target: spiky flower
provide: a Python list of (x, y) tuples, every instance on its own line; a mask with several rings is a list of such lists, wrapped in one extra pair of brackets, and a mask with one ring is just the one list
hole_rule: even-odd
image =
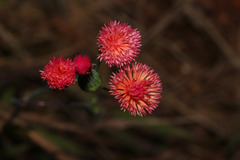
[(99, 33), (99, 37), (97, 38), (98, 42), (99, 51), (101, 52), (98, 56), (99, 60), (104, 60), (108, 65), (109, 67), (116, 66), (120, 67), (128, 63), (133, 60), (138, 55), (140, 50), (139, 49), (141, 45), (140, 42), (141, 36), (138, 30), (136, 29), (132, 29), (131, 26), (126, 24), (127, 23), (122, 23), (118, 22), (115, 20), (116, 21), (111, 21), (108, 26), (104, 25)]
[(88, 74), (91, 68), (92, 68), (92, 64), (90, 58), (87, 56), (78, 55), (74, 58), (73, 62), (76, 68), (76, 72), (77, 70), (78, 74), (83, 75), (87, 74), (87, 72)]
[(151, 114), (157, 107), (162, 94), (162, 86), (161, 81), (157, 73), (152, 73), (155, 71), (148, 66), (144, 64), (138, 63), (134, 63), (131, 67), (126, 65), (123, 69), (119, 69), (117, 73), (112, 75), (109, 83), (110, 87), (110, 94), (115, 96), (115, 98), (119, 100), (121, 110), (128, 111), (132, 115), (136, 116), (137, 115), (141, 116), (146, 115), (147, 112)]
[(40, 70), (41, 77), (43, 80), (47, 80), (47, 82), (49, 86), (51, 89), (55, 89), (57, 88), (60, 90), (65, 88), (65, 87), (75, 83), (75, 74), (76, 70), (72, 60), (68, 59), (65, 59), (62, 55), (61, 57), (55, 58), (55, 57), (50, 60), (48, 64), (47, 63), (43, 69), (44, 70)]

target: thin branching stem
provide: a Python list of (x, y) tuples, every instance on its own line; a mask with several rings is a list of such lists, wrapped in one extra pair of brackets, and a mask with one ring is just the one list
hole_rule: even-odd
[(97, 63), (95, 67), (95, 69), (97, 72), (100, 66), (101, 62), (99, 59), (98, 59)]
[(108, 92), (109, 90), (110, 92), (110, 89), (104, 86), (101, 86), (100, 88)]

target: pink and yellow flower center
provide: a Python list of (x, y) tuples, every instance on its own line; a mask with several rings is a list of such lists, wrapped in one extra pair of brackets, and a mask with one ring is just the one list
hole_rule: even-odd
[(110, 37), (108, 44), (111, 47), (109, 48), (112, 53), (114, 53), (113, 56), (117, 56), (122, 53), (121, 52), (121, 51), (128, 50), (130, 48), (128, 43), (125, 41), (124, 40), (126, 36), (118, 35)]
[(129, 98), (132, 99), (136, 101), (141, 100), (145, 99), (144, 98), (144, 96), (148, 94), (148, 88), (150, 87), (146, 86), (146, 82), (144, 81), (138, 82), (134, 81), (132, 84), (127, 87), (126, 91), (126, 95), (131, 97)]

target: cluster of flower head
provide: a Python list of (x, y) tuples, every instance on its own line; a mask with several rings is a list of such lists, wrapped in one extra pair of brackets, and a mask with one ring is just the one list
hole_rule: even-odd
[[(150, 113), (158, 107), (159, 101), (162, 95), (162, 86), (160, 78), (150, 67), (144, 64), (136, 62), (133, 62), (139, 53), (141, 45), (141, 36), (138, 30), (133, 28), (129, 25), (115, 21), (111, 21), (108, 25), (104, 25), (99, 32), (99, 35), (97, 41), (100, 53), (97, 57), (100, 61), (104, 61), (109, 67), (118, 66), (118, 71), (110, 76), (109, 86), (110, 88), (109, 93), (115, 97), (119, 101), (121, 109), (124, 111), (129, 111), (130, 114), (135, 116), (137, 115), (141, 116), (146, 115), (147, 112)], [(86, 56), (77, 55), (72, 62), (72, 60), (61, 57), (51, 59), (41, 72), (41, 77), (48, 82), (49, 88), (55, 88), (62, 89), (76, 82), (75, 77), (76, 72), (80, 75), (89, 74), (92, 64), (89, 58)]]
[(47, 82), (50, 88), (55, 89), (59, 89), (59, 90), (63, 89), (68, 86), (76, 83), (76, 79), (75, 78), (77, 73), (80, 75), (84, 75), (89, 73), (90, 69), (92, 68), (92, 64), (88, 56), (86, 56), (76, 55), (73, 61), (71, 59), (67, 58), (67, 59), (62, 56), (55, 58), (55, 57), (50, 60), (48, 64), (47, 63), (43, 69), (44, 70), (40, 70), (40, 74), (42, 79), (47, 80)]

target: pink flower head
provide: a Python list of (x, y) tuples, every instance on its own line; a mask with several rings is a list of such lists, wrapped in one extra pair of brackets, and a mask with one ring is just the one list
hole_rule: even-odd
[(116, 21), (111, 21), (108, 26), (104, 25), (99, 33), (99, 37), (97, 38), (98, 42), (99, 50), (102, 53), (98, 55), (99, 60), (103, 60), (111, 67), (115, 65), (119, 67), (125, 65), (126, 63), (130, 63), (139, 53), (139, 47), (141, 46), (140, 42), (141, 36), (138, 30), (136, 29), (132, 29), (131, 26), (126, 24), (127, 23), (122, 23), (118, 22), (115, 20)]
[(61, 57), (55, 58), (55, 57), (51, 60), (50, 60), (48, 64), (47, 63), (43, 69), (44, 70), (40, 70), (42, 79), (47, 80), (47, 82), (50, 87), (50, 88), (54, 89), (58, 88), (59, 90), (63, 89), (67, 86), (72, 85), (70, 84), (75, 84), (75, 74), (76, 70), (72, 60), (68, 59), (65, 59), (62, 55)]
[(75, 57), (73, 63), (74, 63), (76, 70), (78, 73), (78, 74), (83, 75), (87, 74), (92, 67), (92, 64), (90, 58), (87, 56), (78, 55), (76, 56)]
[(153, 73), (153, 69), (152, 69), (146, 65), (140, 63), (132, 64), (132, 67), (126, 65), (123, 69), (119, 69), (117, 73), (112, 75), (109, 83), (110, 85), (110, 91), (111, 95), (114, 95), (116, 99), (118, 99), (120, 104), (121, 110), (128, 111), (132, 115), (136, 116), (137, 115), (141, 116), (146, 115), (146, 111), (151, 114), (157, 107), (162, 94), (162, 86), (161, 81), (157, 73)]

